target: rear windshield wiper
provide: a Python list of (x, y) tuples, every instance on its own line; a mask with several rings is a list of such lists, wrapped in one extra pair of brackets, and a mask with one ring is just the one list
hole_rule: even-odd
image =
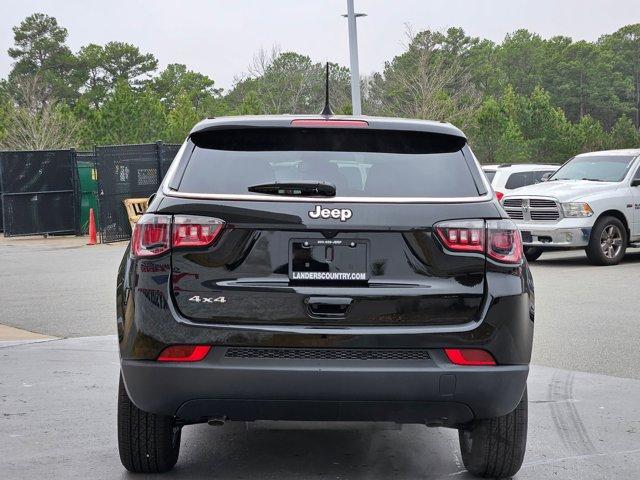
[(295, 182), (276, 182), (250, 186), (248, 188), (249, 192), (275, 195), (298, 196), (318, 196), (331, 197), (336, 195), (336, 187), (332, 184), (320, 181), (297, 181)]

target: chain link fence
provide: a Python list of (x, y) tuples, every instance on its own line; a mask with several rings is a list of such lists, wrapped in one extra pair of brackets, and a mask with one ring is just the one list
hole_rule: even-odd
[(59, 234), (79, 234), (79, 210), (76, 156), (74, 150), (53, 150), (51, 151), (24, 151), (0, 152), (0, 176), (4, 236), (13, 236)]
[(86, 231), (89, 209), (94, 208), (101, 240), (104, 244), (129, 239), (132, 232), (123, 202), (126, 198), (145, 198), (156, 192), (180, 145), (157, 142), (153, 144), (100, 146), (89, 152), (77, 152), (73, 149), (65, 150), (0, 152), (0, 228), (6, 236), (53, 234), (81, 234)]
[(130, 223), (124, 207), (123, 201), (128, 198), (145, 198), (156, 192), (162, 179), (181, 145), (158, 143), (152, 144), (108, 146), (95, 147), (95, 159), (98, 179), (99, 225), (100, 238), (102, 243), (110, 243), (129, 239), (131, 235)]

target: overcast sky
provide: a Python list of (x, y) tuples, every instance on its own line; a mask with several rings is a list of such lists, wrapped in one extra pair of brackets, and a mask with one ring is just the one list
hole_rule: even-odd
[[(6, 51), (13, 43), (12, 27), (31, 13), (42, 12), (56, 17), (59, 23), (69, 30), (68, 43), (74, 52), (87, 43), (102, 44), (113, 40), (129, 42), (157, 56), (161, 69), (169, 63), (181, 63), (214, 79), (218, 87), (229, 88), (233, 83), (234, 76), (245, 71), (255, 51), (278, 44), (283, 50), (291, 50), (310, 55), (314, 61), (332, 60), (348, 66), (347, 23), (340, 15), (346, 11), (346, 0), (76, 0), (0, 0), (0, 77), (5, 77), (12, 66)], [(626, 24), (640, 23), (640, 0), (356, 0), (356, 10), (369, 14), (358, 23), (361, 73), (367, 74), (380, 69), (386, 60), (401, 52), (406, 24), (411, 24), (414, 30), (444, 28), (461, 25), (468, 34), (501, 41), (507, 33), (524, 27), (545, 36), (566, 35), (578, 39), (593, 40)]]

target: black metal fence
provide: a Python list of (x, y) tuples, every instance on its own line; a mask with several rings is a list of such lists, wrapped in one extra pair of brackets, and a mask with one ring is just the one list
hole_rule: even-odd
[(82, 224), (80, 210), (81, 198), (92, 193), (83, 190), (78, 174), (77, 162), (93, 162), (98, 179), (97, 206), (97, 219), (101, 241), (105, 243), (126, 240), (130, 237), (131, 231), (123, 200), (129, 198), (149, 197), (157, 189), (181, 145), (157, 142), (152, 144), (108, 146), (95, 147), (93, 152), (77, 152), (72, 150), (0, 152), (0, 232), (4, 227), (4, 236), (49, 234), (82, 234)]
[(109, 243), (128, 239), (131, 234), (130, 225), (123, 202), (126, 198), (141, 198), (148, 197), (157, 190), (162, 179), (178, 150), (181, 145), (158, 143), (152, 144), (109, 146), (95, 147), (95, 159), (98, 176), (99, 204), (99, 229), (102, 243)]
[(49, 151), (28, 151), (0, 152), (0, 176), (4, 236), (17, 236), (41, 234), (79, 234), (79, 216), (78, 183), (75, 152), (71, 150), (53, 150)]

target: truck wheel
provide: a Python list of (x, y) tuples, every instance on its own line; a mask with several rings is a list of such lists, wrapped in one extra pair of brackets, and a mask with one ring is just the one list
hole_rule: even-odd
[(526, 448), (528, 409), (527, 394), (526, 387), (523, 396), (515, 410), (501, 417), (477, 420), (471, 424), (459, 430), (459, 439), (463, 462), (467, 470), (475, 476), (486, 478), (507, 478), (516, 474), (522, 465)]
[(177, 426), (172, 417), (157, 415), (140, 410), (132, 402), (128, 396), (121, 377), (120, 376), (118, 400), (118, 443), (121, 462), (127, 470), (137, 473), (159, 473), (171, 470), (177, 462), (180, 447), (181, 427)]
[(535, 261), (542, 255), (543, 251), (542, 249), (534, 247), (525, 247), (524, 250), (524, 254), (528, 262), (533, 262)]
[(586, 249), (587, 256), (591, 263), (595, 265), (616, 265), (621, 261), (625, 254), (627, 246), (627, 240), (626, 229), (620, 220), (614, 217), (607, 216), (599, 219), (596, 223), (592, 231), (589, 243)]

